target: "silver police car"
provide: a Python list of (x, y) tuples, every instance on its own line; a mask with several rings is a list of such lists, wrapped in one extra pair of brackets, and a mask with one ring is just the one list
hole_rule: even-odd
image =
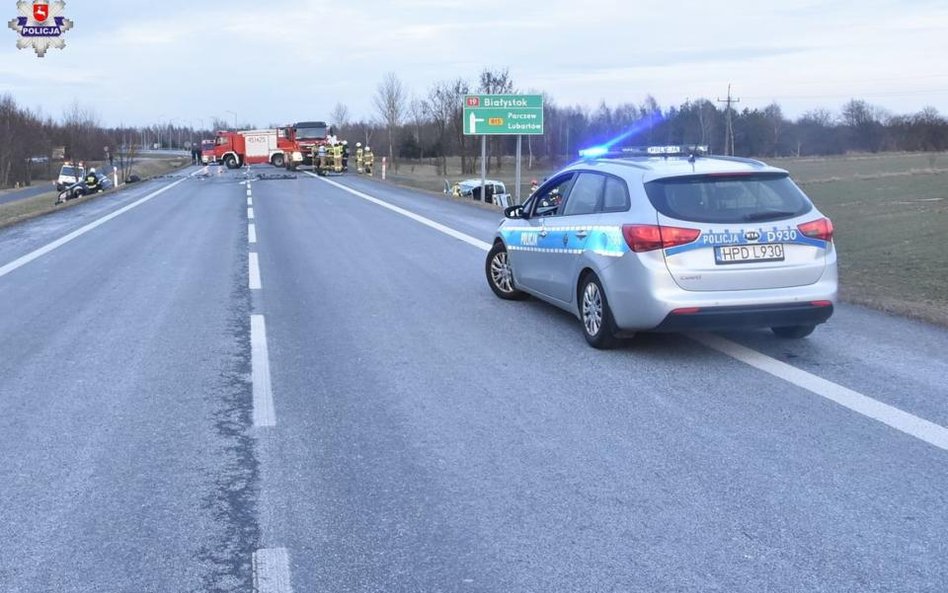
[(770, 327), (778, 337), (803, 338), (831, 317), (837, 296), (837, 267), (832, 224), (791, 180), (787, 172), (752, 159), (708, 155), (704, 147), (665, 147), (591, 152), (545, 181), (524, 204), (507, 208), (486, 261), (486, 277), (493, 292), (502, 299), (519, 299), (532, 295), (575, 314), (580, 320), (588, 343), (597, 348), (607, 348), (639, 331), (683, 331)]

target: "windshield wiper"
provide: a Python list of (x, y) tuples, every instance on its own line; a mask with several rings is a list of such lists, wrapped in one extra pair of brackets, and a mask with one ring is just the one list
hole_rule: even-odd
[(797, 212), (772, 210), (770, 211), (758, 212), (746, 215), (742, 218), (746, 221), (757, 221), (794, 216)]

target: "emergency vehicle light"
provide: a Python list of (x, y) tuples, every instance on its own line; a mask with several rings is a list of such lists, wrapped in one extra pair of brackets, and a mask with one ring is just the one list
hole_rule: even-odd
[(700, 156), (709, 154), (708, 145), (670, 145), (668, 146), (634, 146), (624, 147), (596, 146), (580, 150), (578, 155), (582, 158), (594, 158), (603, 157), (618, 158), (636, 156)]
[(604, 146), (590, 147), (592, 148), (583, 149), (579, 151), (579, 156), (585, 158), (593, 158), (605, 155), (610, 152), (609, 148)]

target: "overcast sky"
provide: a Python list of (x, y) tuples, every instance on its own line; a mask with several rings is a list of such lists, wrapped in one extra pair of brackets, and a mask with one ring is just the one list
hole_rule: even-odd
[[(724, 98), (730, 82), (740, 107), (761, 107), (776, 100), (792, 118), (815, 106), (837, 111), (849, 98), (861, 98), (896, 113), (911, 113), (929, 105), (948, 115), (948, 2), (920, 0), (675, 2), (632, 0), (299, 0), (288, 2), (233, 0), (225, 2), (67, 0), (65, 15), (76, 22), (63, 50), (53, 49), (40, 60), (31, 49), (16, 50), (13, 30), (0, 33), (0, 93), (11, 92), (17, 101), (57, 117), (74, 99), (97, 110), (104, 124), (142, 124), (168, 120), (198, 126), (215, 116), (263, 125), (311, 119), (327, 119), (336, 102), (347, 104), (354, 119), (374, 117), (371, 97), (385, 72), (394, 71), (416, 95), (424, 94), (433, 81), (462, 77), (473, 82), (485, 66), (509, 68), (518, 91), (547, 91), (559, 105), (640, 102), (651, 93), (664, 108), (691, 98)], [(3, 22), (17, 16), (13, 0), (0, 0)]]

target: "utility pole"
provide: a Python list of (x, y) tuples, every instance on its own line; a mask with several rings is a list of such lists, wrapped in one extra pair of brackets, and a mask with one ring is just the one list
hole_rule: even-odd
[(724, 155), (734, 155), (734, 136), (732, 122), (732, 112), (731, 107), (732, 103), (738, 103), (742, 100), (738, 98), (732, 98), (731, 93), (731, 85), (729, 82), (727, 98), (723, 99), (718, 98), (717, 101), (726, 104), (725, 109), (725, 115), (726, 123), (725, 130)]

